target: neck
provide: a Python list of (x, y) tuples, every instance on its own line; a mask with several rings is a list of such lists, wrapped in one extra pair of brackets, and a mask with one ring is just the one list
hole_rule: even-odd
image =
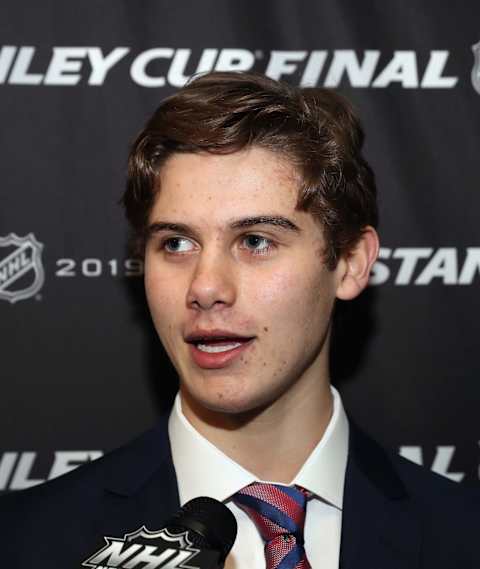
[(261, 480), (290, 484), (324, 434), (333, 413), (333, 400), (326, 375), (323, 381), (317, 377), (310, 383), (300, 382), (297, 386), (268, 406), (243, 413), (227, 413), (206, 409), (193, 400), (188, 393), (181, 391), (182, 410), (185, 416), (198, 432), (233, 460)]

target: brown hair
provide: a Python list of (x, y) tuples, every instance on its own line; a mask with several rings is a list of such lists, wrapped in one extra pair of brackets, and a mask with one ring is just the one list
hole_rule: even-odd
[(127, 186), (122, 200), (134, 232), (135, 253), (142, 255), (144, 251), (148, 219), (158, 187), (157, 173), (168, 157), (177, 152), (207, 152), (217, 154), (227, 154), (252, 146), (258, 146), (287, 156), (302, 179), (296, 209), (310, 212), (321, 224), (326, 242), (325, 261), (330, 268), (335, 268), (340, 254), (347, 253), (358, 240), (365, 225), (377, 226), (376, 190), (373, 172), (361, 154), (363, 132), (358, 119), (348, 102), (333, 91), (321, 88), (297, 88), (254, 73), (224, 72), (213, 72), (197, 78), (163, 101), (134, 142), (129, 156)]

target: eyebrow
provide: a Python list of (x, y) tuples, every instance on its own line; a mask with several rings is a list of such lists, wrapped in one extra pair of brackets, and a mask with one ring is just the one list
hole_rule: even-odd
[[(230, 222), (229, 229), (240, 229), (260, 225), (271, 225), (286, 231), (297, 233), (301, 233), (301, 229), (289, 219), (283, 216), (271, 215), (260, 215), (238, 219)], [(188, 234), (193, 234), (194, 232), (192, 228), (185, 224), (165, 221), (157, 221), (149, 225), (146, 235), (150, 236), (161, 231), (173, 231)]]

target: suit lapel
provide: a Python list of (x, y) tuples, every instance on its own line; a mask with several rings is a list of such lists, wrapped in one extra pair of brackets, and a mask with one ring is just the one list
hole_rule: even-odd
[(119, 451), (112, 464), (105, 488), (105, 493), (103, 514), (99, 520), (97, 532), (100, 537), (107, 535), (120, 537), (125, 533), (135, 530), (144, 525), (151, 531), (159, 529), (180, 509), (176, 478), (171, 455), (168, 434), (167, 416), (159, 421), (156, 427)]
[(350, 422), (350, 444), (345, 486), (342, 531), (341, 560), (340, 569), (413, 569), (418, 568), (421, 538), (421, 528), (405, 487), (393, 468), (392, 462), (385, 451)]

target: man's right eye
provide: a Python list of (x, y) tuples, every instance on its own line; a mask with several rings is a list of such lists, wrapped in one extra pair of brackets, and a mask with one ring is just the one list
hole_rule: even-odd
[(162, 241), (160, 248), (168, 253), (183, 253), (191, 251), (193, 247), (191, 241), (185, 238), (181, 237), (171, 237)]

